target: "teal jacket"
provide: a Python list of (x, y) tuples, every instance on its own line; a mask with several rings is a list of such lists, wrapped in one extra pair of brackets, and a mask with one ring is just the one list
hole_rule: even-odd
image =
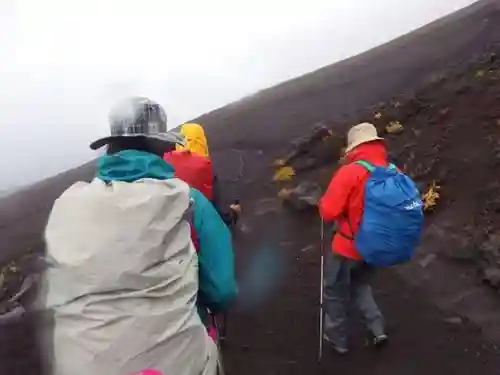
[[(203, 319), (204, 309), (208, 308), (214, 312), (219, 312), (227, 309), (236, 296), (237, 290), (234, 269), (234, 257), (230, 231), (221, 218), (211, 203), (197, 189), (190, 189), (190, 195), (193, 200), (193, 225), (197, 238), (199, 249), (198, 255), (199, 261), (199, 280), (198, 303), (200, 313)], [(97, 172), (96, 177), (106, 182), (116, 181), (133, 182), (140, 179), (149, 178), (164, 180), (174, 178), (174, 170), (172, 166), (156, 155), (136, 150), (126, 150), (115, 154), (102, 156), (97, 161)]]

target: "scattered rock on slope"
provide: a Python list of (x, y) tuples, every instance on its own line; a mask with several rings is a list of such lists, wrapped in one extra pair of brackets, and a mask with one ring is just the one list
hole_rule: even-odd
[(292, 165), (297, 172), (315, 169), (325, 165), (336, 163), (340, 158), (344, 144), (344, 138), (331, 130), (324, 123), (314, 124), (311, 130), (306, 136), (296, 139), (291, 144), (291, 150), (287, 156), (279, 161), (281, 165)]
[(285, 188), (280, 192), (280, 196), (285, 202), (298, 211), (302, 211), (310, 209), (315, 209), (318, 201), (322, 195), (322, 191), (321, 187), (317, 184), (313, 182), (309, 181), (305, 181), (300, 183), (300, 184), (293, 188)]
[(493, 287), (497, 289), (500, 287), (500, 269), (495, 267), (491, 267), (483, 270), (483, 281), (487, 283)]

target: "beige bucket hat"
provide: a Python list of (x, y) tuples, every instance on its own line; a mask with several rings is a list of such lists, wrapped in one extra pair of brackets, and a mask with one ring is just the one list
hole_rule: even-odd
[(378, 140), (382, 140), (384, 139), (378, 136), (377, 130), (373, 124), (365, 122), (354, 126), (348, 131), (347, 138), (347, 146), (345, 150), (346, 153), (351, 151), (356, 147), (364, 143), (373, 141)]

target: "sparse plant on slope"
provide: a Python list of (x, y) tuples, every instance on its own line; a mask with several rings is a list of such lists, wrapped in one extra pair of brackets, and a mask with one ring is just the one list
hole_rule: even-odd
[(5, 297), (9, 297), (5, 294), (8, 293), (8, 285), (9, 281), (12, 277), (16, 277), (19, 271), (19, 267), (15, 262), (11, 262), (0, 269), (0, 314), (3, 313), (4, 308), (3, 307), (3, 301)]
[(295, 171), (293, 167), (289, 166), (283, 166), (276, 171), (273, 177), (273, 181), (288, 181), (292, 180), (292, 177), (295, 176)]
[(17, 273), (19, 270), (17, 265), (13, 262), (12, 262), (0, 269), (0, 293), (3, 289), (5, 280), (6, 280), (8, 276)]
[(435, 181), (433, 181), (429, 187), (427, 189), (422, 195), (422, 200), (424, 205), (423, 210), (424, 208), (424, 212), (428, 212), (433, 211), (435, 207), (437, 204), (437, 202), (440, 197), (439, 191), (441, 187), (437, 185)]

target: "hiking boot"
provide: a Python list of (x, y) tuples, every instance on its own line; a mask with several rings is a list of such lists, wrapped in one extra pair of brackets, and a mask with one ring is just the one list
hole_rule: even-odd
[(373, 345), (377, 348), (381, 348), (386, 346), (388, 342), (388, 336), (385, 334), (381, 334), (383, 335), (375, 336), (373, 339)]
[(326, 334), (323, 336), (324, 341), (329, 344), (329, 345), (337, 354), (342, 355), (346, 355), (349, 351), (347, 348), (338, 346), (331, 340), (330, 340)]

